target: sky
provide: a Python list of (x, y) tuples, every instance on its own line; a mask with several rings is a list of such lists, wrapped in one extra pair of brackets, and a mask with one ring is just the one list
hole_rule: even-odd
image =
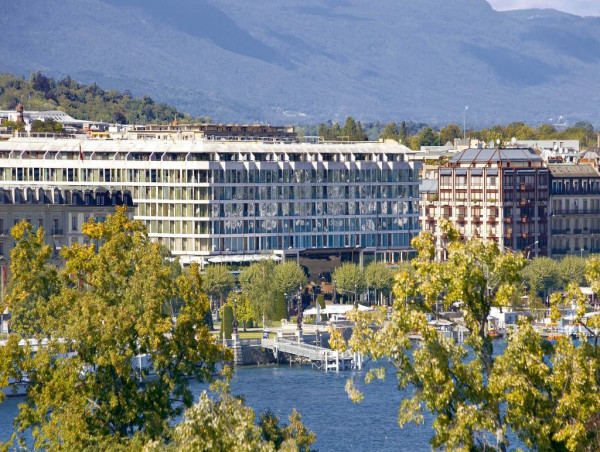
[(551, 8), (573, 14), (584, 16), (600, 16), (600, 0), (488, 0), (494, 9), (499, 10), (538, 8)]

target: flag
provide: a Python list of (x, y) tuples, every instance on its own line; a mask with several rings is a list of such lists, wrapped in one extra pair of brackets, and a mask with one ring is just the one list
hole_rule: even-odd
[(82, 151), (81, 142), (79, 145), (79, 157), (82, 162), (84, 160), (84, 156)]

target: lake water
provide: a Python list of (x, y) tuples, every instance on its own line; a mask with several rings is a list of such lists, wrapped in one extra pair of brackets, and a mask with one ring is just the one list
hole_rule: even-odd
[[(417, 426), (412, 423), (401, 429), (397, 423), (397, 413), (402, 394), (398, 391), (395, 376), (388, 372), (386, 381), (360, 385), (366, 396), (358, 405), (349, 400), (344, 389), (347, 379), (352, 376), (361, 382), (365, 372), (355, 372), (326, 373), (306, 366), (300, 367), (279, 366), (275, 367), (254, 367), (242, 368), (236, 371), (231, 387), (233, 395), (244, 395), (248, 404), (258, 412), (270, 409), (284, 422), (294, 406), (302, 416), (304, 424), (317, 435), (316, 448), (320, 451), (354, 450), (359, 451), (430, 451), (429, 440), (432, 434), (430, 417), (426, 417), (425, 425)], [(0, 406), (0, 441), (7, 441), (12, 433), (12, 420), (23, 398), (8, 398)], [(192, 382), (193, 389), (197, 396), (207, 386)], [(513, 443), (511, 448), (520, 445)]]

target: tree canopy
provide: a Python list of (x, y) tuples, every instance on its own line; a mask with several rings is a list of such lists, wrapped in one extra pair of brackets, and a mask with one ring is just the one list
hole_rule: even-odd
[[(338, 331), (332, 329), (331, 344), (337, 349), (351, 348), (371, 357), (372, 361), (365, 378), (366, 383), (386, 377), (386, 366), (381, 362), (386, 359), (398, 381), (398, 387), (404, 394), (399, 410), (398, 422), (401, 426), (409, 422), (423, 423), (425, 410), (433, 415), (432, 447), (453, 450), (507, 450), (510, 444), (506, 433), (510, 430), (532, 450), (600, 450), (600, 351), (598, 347), (600, 316), (587, 314), (586, 299), (575, 283), (568, 283), (565, 295), (555, 292), (551, 297), (553, 318), (557, 320), (565, 304), (575, 305), (575, 319), (583, 328), (576, 342), (571, 337), (562, 337), (554, 345), (541, 337), (526, 316), (521, 319), (517, 331), (510, 336), (504, 353), (494, 355), (492, 340), (486, 327), (491, 306), (507, 306), (518, 293), (521, 271), (526, 264), (523, 256), (510, 253), (502, 254), (496, 243), (483, 243), (477, 239), (461, 242), (458, 232), (445, 222), (442, 226), (447, 236), (447, 262), (434, 261), (436, 247), (432, 236), (422, 232), (412, 243), (419, 255), (412, 262), (413, 272), (402, 271), (396, 275), (395, 302), (389, 317), (383, 309), (368, 313), (351, 312), (350, 317), (357, 322), (352, 335), (347, 342)], [(465, 333), (464, 343), (457, 342), (436, 330), (431, 318), (439, 318)], [(600, 288), (600, 257), (588, 260), (585, 275), (594, 289)], [(346, 386), (350, 397), (358, 401), (364, 396), (351, 378)], [(460, 319), (446, 314), (458, 306), (462, 314)], [(419, 338), (417, 343), (410, 341), (416, 334)]]
[[(65, 449), (69, 450), (127, 448), (153, 440), (162, 440), (170, 436), (170, 423), (192, 405), (193, 398), (188, 386), (189, 377), (212, 380), (218, 363), (231, 357), (212, 338), (203, 319), (209, 302), (202, 290), (202, 280), (197, 264), (173, 279), (171, 265), (161, 254), (160, 245), (151, 242), (141, 223), (129, 220), (123, 207), (102, 224), (91, 220), (84, 224), (83, 231), (93, 242), (87, 245), (75, 244), (60, 251), (66, 265), (56, 274), (47, 267), (48, 247), (43, 244), (43, 228), (34, 233), (31, 225), (21, 222), (11, 232), (17, 244), (11, 252), (11, 283), (6, 305), (11, 312), (23, 312), (32, 307), (33, 315), (18, 315), (13, 322), (17, 334), (11, 334), (6, 347), (0, 347), (0, 382), (4, 387), (26, 377), (29, 383), (27, 396), (15, 421), (16, 433), (32, 432), (36, 448), (48, 450)], [(163, 306), (173, 295), (184, 301), (175, 323)], [(32, 353), (33, 344), (43, 344), (36, 352)], [(19, 345), (20, 339), (27, 339), (29, 345)]]
[[(122, 123), (120, 124), (139, 123), (169, 123), (176, 119), (180, 122), (207, 122), (209, 118), (201, 117), (193, 118), (171, 106), (161, 103), (156, 103), (150, 96), (135, 97), (128, 90), (122, 93), (118, 91), (105, 91), (95, 84), (87, 85), (76, 82), (68, 76), (58, 81), (39, 72), (33, 72), (28, 80), (6, 74), (0, 74), (0, 109), (13, 110), (20, 103), (28, 110), (61, 110), (78, 119)], [(48, 129), (48, 124), (43, 127)]]
[(364, 274), (359, 265), (349, 262), (345, 262), (334, 270), (332, 277), (337, 292), (347, 295), (349, 299), (354, 299), (354, 294), (361, 294), (365, 287), (365, 281)]

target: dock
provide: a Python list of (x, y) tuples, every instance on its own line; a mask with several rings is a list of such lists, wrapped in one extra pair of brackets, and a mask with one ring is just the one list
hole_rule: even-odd
[(272, 350), (276, 358), (281, 354), (286, 354), (292, 359), (297, 359), (301, 361), (309, 361), (312, 367), (322, 370), (339, 372), (341, 370), (362, 370), (362, 357), (360, 353), (342, 352), (336, 351), (323, 347), (309, 344), (296, 340), (285, 339), (277, 337), (273, 339), (261, 339), (261, 347)]

